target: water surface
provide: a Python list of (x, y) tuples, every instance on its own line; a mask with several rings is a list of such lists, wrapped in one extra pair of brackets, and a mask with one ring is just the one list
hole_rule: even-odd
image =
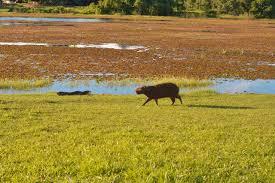
[(267, 94), (275, 94), (275, 80), (265, 80), (259, 79), (255, 80), (235, 79), (218, 79), (214, 80), (215, 83), (212, 88), (216, 91), (220, 93), (231, 93), (229, 94), (238, 93), (248, 93)]
[(56, 18), (38, 17), (0, 17), (0, 21), (22, 21), (39, 22), (69, 22), (84, 23), (84, 22), (88, 23), (90, 22), (94, 23), (103, 22), (108, 22), (112, 21), (110, 19), (106, 19), (90, 18)]
[(19, 22), (21, 23), (15, 22), (0, 22), (0, 26), (75, 26), (71, 24), (58, 24), (54, 23), (42, 22), (23, 22), (25, 23)]
[(26, 42), (0, 42), (0, 46), (36, 46), (55, 47), (60, 47), (79, 48), (93, 48), (104, 49), (108, 49), (127, 50), (142, 50), (146, 51), (148, 50), (147, 48), (143, 46), (133, 45), (122, 44), (114, 43), (108, 43), (90, 44), (58, 44), (44, 43)]
[[(104, 81), (105, 82), (99, 82), (96, 80), (77, 80), (73, 81), (69, 79), (66, 80), (58, 81), (54, 81), (52, 85), (46, 87), (33, 89), (28, 91), (11, 89), (0, 89), (0, 94), (24, 94), (41, 93), (45, 93), (63, 91), (68, 92), (77, 91), (81, 91), (90, 90), (92, 94), (103, 94), (124, 95), (129, 95), (135, 94), (135, 89), (142, 85), (138, 83), (131, 83), (127, 86), (123, 86), (114, 82), (109, 83)], [(207, 88), (181, 88), (182, 93), (191, 91), (195, 90), (208, 89), (212, 89), (220, 93), (227, 93), (231, 94), (240, 93), (245, 93), (268, 94), (275, 94), (275, 80), (255, 80), (233, 79), (217, 79), (213, 81), (214, 85)]]

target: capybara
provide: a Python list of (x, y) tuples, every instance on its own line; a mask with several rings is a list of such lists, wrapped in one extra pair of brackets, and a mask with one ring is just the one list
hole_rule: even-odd
[(61, 96), (70, 95), (89, 95), (90, 93), (90, 91), (76, 91), (72, 92), (57, 92), (57, 95)]
[(164, 84), (160, 84), (152, 86), (144, 86), (136, 89), (136, 93), (139, 94), (143, 94), (147, 96), (148, 97), (143, 106), (147, 104), (150, 101), (154, 99), (157, 105), (158, 105), (158, 99), (163, 98), (170, 98), (172, 101), (172, 106), (175, 102), (175, 99), (178, 98), (182, 105), (182, 100), (179, 94), (179, 88), (176, 84), (172, 83), (162, 83)]

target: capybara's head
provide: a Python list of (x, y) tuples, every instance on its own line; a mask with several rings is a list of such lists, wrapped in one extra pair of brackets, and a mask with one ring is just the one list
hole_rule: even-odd
[(137, 94), (145, 94), (147, 90), (146, 91), (147, 87), (145, 86), (143, 86), (136, 89), (136, 91)]

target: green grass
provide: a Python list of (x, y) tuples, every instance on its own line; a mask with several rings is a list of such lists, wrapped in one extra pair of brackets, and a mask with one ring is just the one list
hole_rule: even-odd
[(4, 13), (9, 12), (9, 9), (7, 8), (0, 8), (0, 13)]
[(201, 87), (205, 87), (209, 86), (213, 84), (213, 82), (206, 80), (190, 79), (178, 77), (154, 77), (150, 78), (131, 78), (119, 79), (103, 81), (110, 85), (116, 85), (125, 86), (130, 85), (134, 83), (142, 84), (144, 85), (148, 85), (152, 84), (153, 85), (168, 82), (172, 82), (176, 84), (180, 87), (188, 87), (192, 88)]
[(38, 88), (48, 86), (52, 83), (52, 80), (48, 79), (29, 80), (7, 80), (4, 79), (0, 80), (0, 89), (11, 89), (24, 90), (28, 90), (34, 88)]
[(0, 95), (0, 182), (250, 182), (275, 182), (274, 170), (275, 152), (275, 95), (222, 95), (209, 92), (200, 92), (194, 94), (190, 93), (183, 96), (185, 101), (184, 105), (170, 106), (171, 101), (164, 99), (160, 100), (160, 106), (156, 106), (153, 101), (144, 107), (139, 106), (146, 100), (144, 96), (115, 96), (103, 95), (60, 97), (54, 94), (40, 95)]
[(218, 18), (225, 19), (232, 19), (237, 20), (250, 19), (254, 19), (256, 18), (252, 15), (250, 15), (250, 16), (246, 14), (242, 15), (237, 15), (237, 16), (226, 14), (222, 14), (218, 16), (220, 17)]

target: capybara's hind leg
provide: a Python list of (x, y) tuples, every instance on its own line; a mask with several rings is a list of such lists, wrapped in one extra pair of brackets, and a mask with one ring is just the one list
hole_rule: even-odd
[(181, 104), (183, 104), (182, 100), (180, 95), (179, 95), (175, 98), (178, 98), (180, 100)]
[(145, 106), (148, 102), (152, 100), (151, 98), (148, 98), (142, 106)]
[(156, 104), (158, 105), (158, 99), (155, 99)]
[(175, 98), (173, 97), (169, 98), (172, 100), (172, 104), (173, 106), (175, 102)]

